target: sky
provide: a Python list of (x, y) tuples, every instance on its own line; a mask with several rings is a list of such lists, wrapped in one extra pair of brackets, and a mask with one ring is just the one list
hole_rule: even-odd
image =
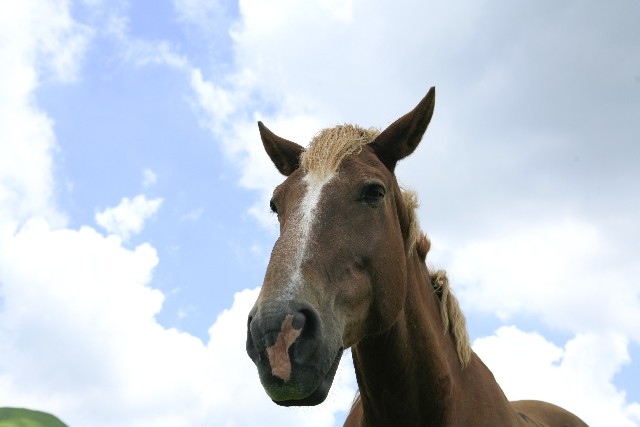
[(256, 298), (277, 232), (268, 202), (272, 189), (282, 180), (262, 149), (256, 123), (259, 119), (279, 135), (305, 145), (319, 129), (344, 122), (383, 128), (415, 106), (432, 85), (438, 94), (433, 120), (419, 149), (395, 168), (401, 184), (420, 194), (419, 222), (433, 243), (428, 264), (447, 270), (466, 316), (473, 347), (490, 368), (510, 399), (537, 398), (567, 407), (593, 426), (640, 426), (640, 25), (640, 2), (463, 0), (458, 2), (325, 0), (296, 1), (114, 0), (25, 0), (0, 4), (0, 406), (20, 406), (52, 412), (72, 427), (341, 425), (357, 390), (350, 357), (345, 357), (326, 403), (310, 409), (280, 408), (269, 400), (244, 349), (246, 317)]

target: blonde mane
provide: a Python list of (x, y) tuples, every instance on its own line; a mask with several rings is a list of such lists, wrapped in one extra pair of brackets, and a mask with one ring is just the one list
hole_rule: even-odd
[[(445, 334), (449, 332), (453, 335), (459, 360), (463, 367), (467, 366), (470, 362), (472, 351), (466, 325), (466, 320), (457, 299), (451, 291), (449, 281), (445, 270), (437, 270), (433, 272), (429, 272), (431, 285), (441, 301), (440, 310)], [(430, 248), (430, 241), (421, 230), (417, 216), (417, 209), (419, 204), (417, 195), (414, 191), (403, 189), (402, 194), (409, 221), (409, 232), (407, 242), (408, 253), (416, 250), (420, 258), (424, 261)]]
[(344, 124), (332, 128), (324, 129), (317, 133), (312, 139), (308, 147), (302, 154), (300, 161), (301, 167), (307, 172), (312, 172), (322, 177), (335, 173), (338, 169), (344, 158), (361, 150), (364, 145), (371, 143), (380, 132), (378, 129), (373, 128), (365, 129), (356, 125)]
[[(303, 170), (325, 177), (336, 172), (345, 158), (350, 155), (358, 153), (364, 145), (371, 143), (381, 132), (374, 128), (365, 129), (356, 125), (344, 124), (333, 128), (323, 129), (314, 136), (306, 150), (301, 155), (300, 164)], [(429, 273), (431, 285), (440, 299), (440, 310), (445, 334), (450, 332), (453, 336), (458, 357), (462, 366), (467, 366), (470, 362), (472, 351), (466, 325), (465, 317), (461, 310), (457, 299), (451, 291), (448, 278), (444, 269)], [(417, 216), (417, 209), (419, 205), (418, 197), (414, 191), (403, 189), (401, 195), (407, 211), (407, 218), (409, 222), (409, 231), (405, 248), (409, 255), (415, 250), (424, 262), (430, 247), (430, 241), (421, 230)]]
[(454, 338), (456, 349), (461, 364), (464, 368), (470, 363), (472, 351), (466, 325), (466, 319), (460, 308), (458, 301), (451, 291), (448, 278), (445, 270), (438, 270), (430, 274), (431, 282), (434, 289), (440, 298), (441, 304), (441, 316), (445, 329), (445, 334), (450, 331)]

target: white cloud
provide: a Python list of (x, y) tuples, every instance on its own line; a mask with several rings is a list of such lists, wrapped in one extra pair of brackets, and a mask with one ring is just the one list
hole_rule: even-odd
[(136, 234), (141, 232), (145, 221), (152, 217), (159, 209), (163, 201), (161, 198), (152, 199), (148, 200), (145, 195), (137, 195), (132, 200), (124, 196), (118, 206), (106, 209), (96, 213), (95, 218), (97, 224), (104, 228), (108, 232), (120, 236), (123, 241), (127, 241), (132, 234)]
[[(14, 402), (33, 407), (53, 408), (67, 415), (70, 409), (81, 410), (83, 400), (105, 396), (103, 386), (117, 377), (118, 364), (112, 340), (133, 341), (140, 325), (150, 324), (162, 303), (163, 297), (161, 293), (145, 286), (151, 278), (151, 270), (157, 263), (156, 251), (148, 245), (142, 245), (133, 250), (124, 249), (119, 239), (112, 237), (105, 238), (91, 228), (85, 227), (79, 230), (53, 229), (44, 220), (32, 219), (17, 233), (4, 229), (0, 241), (0, 270), (3, 304), (0, 313), (3, 357), (0, 367), (0, 377), (8, 386), (2, 388), (2, 402)], [(77, 393), (82, 388), (88, 393)]]
[(198, 221), (202, 216), (204, 212), (204, 208), (196, 208), (182, 215), (180, 218), (181, 221)]
[(158, 261), (155, 251), (148, 243), (131, 250), (122, 247), (119, 239), (103, 236), (87, 226), (79, 230), (51, 230), (43, 220), (32, 220), (16, 235), (2, 234), (0, 250), (0, 276), (2, 280), (3, 309), (0, 313), (0, 346), (3, 356), (0, 362), (0, 399), (4, 404), (35, 407), (55, 413), (71, 425), (113, 426), (152, 426), (267, 425), (283, 425), (333, 426), (335, 412), (347, 410), (355, 392), (353, 372), (348, 363), (343, 363), (328, 401), (321, 406), (307, 410), (292, 410), (278, 407), (268, 399), (259, 382), (255, 368), (244, 350), (246, 316), (257, 296), (258, 289), (237, 293), (231, 308), (221, 313), (209, 332), (210, 338), (206, 344), (187, 333), (163, 328), (155, 320), (164, 298), (161, 292), (149, 286), (153, 269)]
[(156, 174), (153, 170), (149, 169), (144, 169), (143, 172), (143, 181), (142, 183), (143, 187), (147, 188), (152, 186), (156, 184), (158, 179)]
[[(637, 327), (640, 322), (640, 292), (634, 280), (640, 272), (635, 262), (630, 262), (623, 252), (597, 230), (594, 225), (571, 219), (560, 220), (550, 224), (527, 223), (526, 227), (504, 225), (503, 233), (480, 239), (470, 239), (468, 243), (457, 246), (445, 255), (439, 254), (450, 271), (463, 304), (470, 309), (494, 314), (504, 320), (520, 315), (528, 315), (546, 322), (549, 326), (574, 333), (582, 331), (603, 332), (618, 331), (640, 342), (640, 333)], [(601, 316), (593, 316), (594, 312), (607, 313)]]
[[(230, 93), (224, 89), (215, 85), (211, 82), (204, 80), (200, 69), (193, 69), (191, 72), (191, 85), (197, 97), (198, 103), (206, 113), (203, 125), (216, 134), (222, 130), (230, 115), (239, 109), (242, 103), (240, 99), (243, 94), (234, 93)], [(233, 146), (229, 144), (224, 144), (222, 148), (233, 149)]]
[[(152, 41), (131, 36), (130, 31), (130, 19), (126, 14), (128, 10), (126, 3), (111, 3), (103, 12), (106, 16), (103, 24), (105, 33), (118, 43), (118, 51), (122, 60), (126, 62), (137, 66), (158, 65), (163, 65), (178, 70), (185, 70), (188, 66), (188, 61), (186, 57), (178, 52), (175, 45), (165, 40), (154, 40)], [(103, 5), (97, 5), (99, 10)]]
[(52, 201), (54, 185), (51, 174), (52, 157), (56, 150), (55, 140), (52, 129), (52, 121), (40, 111), (34, 101), (34, 94), (42, 74), (60, 81), (71, 81), (77, 77), (81, 57), (91, 36), (91, 31), (70, 19), (68, 2), (30, 1), (5, 3), (0, 8), (0, 112), (0, 221), (11, 219), (20, 222), (34, 214), (45, 215), (51, 220), (61, 224), (64, 220), (54, 207)]
[(226, 12), (225, 6), (226, 6), (225, 2), (217, 0), (212, 1), (194, 0), (173, 0), (173, 4), (179, 19), (190, 24), (197, 24), (201, 29), (205, 30), (209, 27), (213, 26), (218, 21), (218, 17)]
[(3, 5), (0, 20), (0, 40), (9, 41), (12, 43), (2, 43), (3, 68), (2, 73), (15, 73), (18, 67), (22, 67), (24, 71), (30, 68), (43, 68), (48, 72), (52, 72), (55, 77), (63, 81), (69, 81), (76, 78), (81, 61), (80, 60), (92, 35), (91, 29), (76, 22), (70, 17), (68, 1), (58, 1), (27, 0), (19, 3)]
[(624, 392), (617, 389), (612, 380), (621, 367), (630, 362), (627, 350), (628, 340), (621, 334), (579, 334), (570, 340), (561, 348), (550, 342), (537, 333), (526, 333), (513, 326), (499, 328), (494, 335), (475, 340), (473, 348), (492, 371), (497, 380), (510, 400), (533, 399), (545, 400), (562, 406), (578, 415), (589, 425), (598, 426), (612, 425), (634, 427), (639, 421), (640, 402), (628, 402)]
[[(259, 222), (269, 229), (274, 229), (274, 217), (269, 214), (268, 203), (272, 190), (283, 179), (266, 155), (260, 141), (257, 125), (257, 120), (265, 119), (251, 109), (257, 95), (251, 73), (242, 73), (234, 78), (231, 89), (227, 89), (205, 79), (200, 69), (192, 69), (190, 81), (202, 116), (201, 125), (211, 131), (212, 135), (220, 142), (220, 147), (227, 158), (237, 166), (240, 172), (239, 184), (246, 189), (259, 190), (260, 200), (252, 206), (249, 211)], [(286, 138), (296, 141), (305, 146), (320, 126), (318, 120), (306, 114), (286, 114), (268, 119), (268, 126), (276, 132), (280, 129), (287, 129)]]

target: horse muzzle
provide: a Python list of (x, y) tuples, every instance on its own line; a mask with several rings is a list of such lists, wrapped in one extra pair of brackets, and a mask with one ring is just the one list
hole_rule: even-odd
[(249, 356), (257, 366), (261, 383), (272, 400), (281, 406), (310, 406), (322, 403), (326, 398), (333, 381), (343, 351), (340, 339), (335, 339), (339, 334), (332, 333), (321, 321), (320, 315), (309, 305), (293, 303), (257, 304), (249, 313), (246, 348)]

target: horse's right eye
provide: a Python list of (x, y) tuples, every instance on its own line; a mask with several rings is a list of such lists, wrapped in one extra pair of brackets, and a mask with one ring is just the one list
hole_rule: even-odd
[(382, 185), (373, 183), (365, 185), (360, 196), (360, 200), (366, 203), (371, 206), (376, 206), (381, 199), (385, 197), (385, 189)]
[(278, 214), (278, 211), (276, 206), (273, 200), (271, 200), (270, 203), (270, 209), (272, 213)]

